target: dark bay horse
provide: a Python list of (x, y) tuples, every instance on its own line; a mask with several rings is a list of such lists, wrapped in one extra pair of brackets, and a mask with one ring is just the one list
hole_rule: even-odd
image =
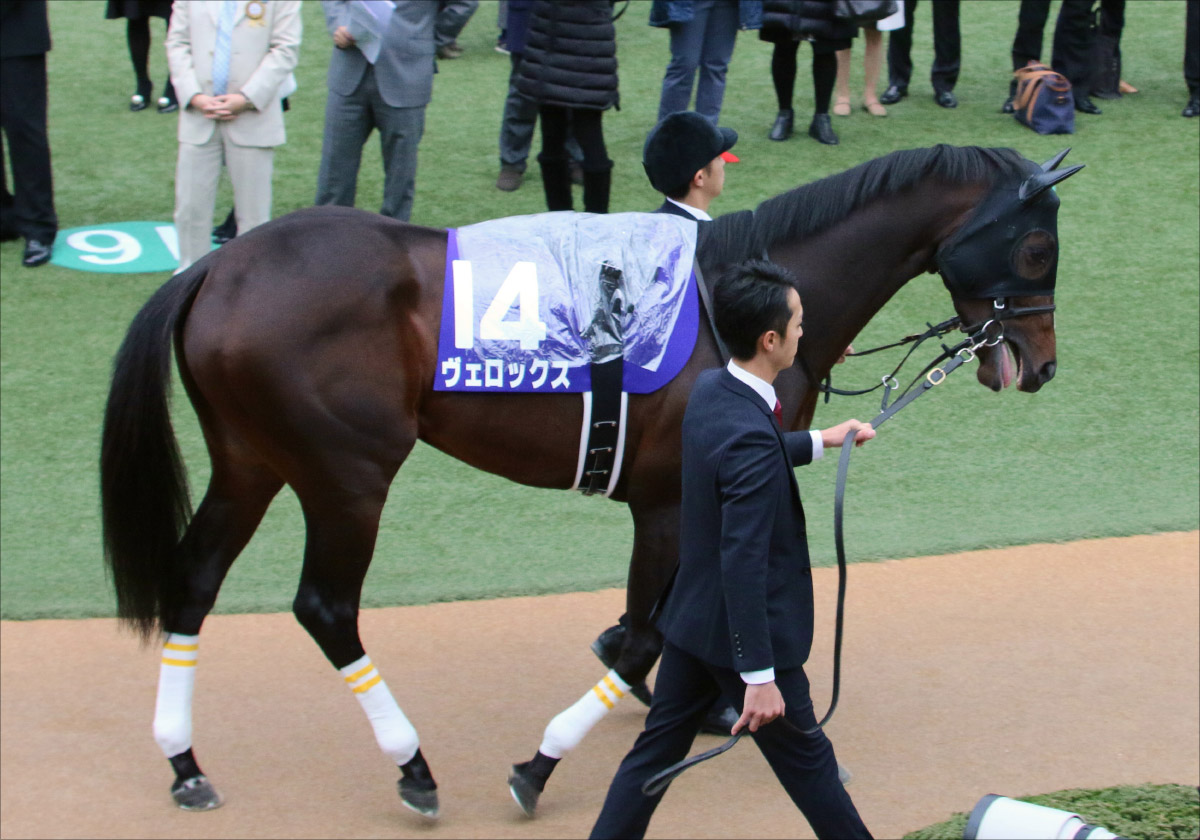
[[(389, 486), (418, 439), (474, 466), (538, 488), (569, 488), (574, 482), (583, 410), (578, 394), (466, 394), (433, 390), (448, 233), (350, 209), (328, 207), (297, 211), (239, 237), (165, 283), (137, 314), (115, 360), (103, 431), (101, 474), (105, 555), (115, 582), (119, 616), (144, 636), (166, 633), (154, 732), (175, 771), (172, 794), (184, 809), (215, 808), (221, 800), (196, 763), (191, 741), (191, 700), (200, 628), (232, 563), (252, 536), (272, 499), (286, 483), (300, 499), (307, 540), (293, 611), (363, 705), (381, 748), (401, 768), (400, 799), (422, 815), (437, 815), (437, 790), (417, 736), (362, 646), (358, 630), (359, 598)], [(998, 390), (1016, 374), (1018, 389), (1034, 392), (1055, 374), (1055, 337), (1051, 306), (1057, 257), (1055, 184), (1078, 168), (1055, 170), (1063, 155), (1041, 167), (1010, 150), (939, 146), (896, 152), (701, 226), (697, 257), (710, 283), (723, 265), (765, 255), (800, 276), (806, 321), (796, 365), (775, 381), (787, 428), (805, 429), (813, 418), (818, 384), (857, 333), (904, 283), (923, 272), (941, 270), (963, 324), (1002, 323), (1003, 340), (980, 350), (979, 382)], [(623, 469), (612, 497), (629, 505), (635, 528), (627, 597), (629, 629), (613, 673), (629, 685), (646, 677), (662, 643), (647, 617), (678, 558), (681, 420), (691, 387), (701, 370), (723, 364), (713, 335), (703, 317), (695, 347), (684, 370), (664, 388), (629, 399)], [(194, 515), (169, 411), (171, 348), (185, 389), (199, 419), (212, 464), (210, 484)]]

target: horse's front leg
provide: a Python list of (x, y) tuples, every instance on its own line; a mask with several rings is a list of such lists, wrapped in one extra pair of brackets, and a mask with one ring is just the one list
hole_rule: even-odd
[[(662, 650), (662, 638), (650, 621), (651, 611), (677, 564), (679, 538), (679, 507), (677, 502), (642, 506), (632, 497), (629, 503), (635, 526), (633, 550), (627, 588), (627, 611), (620, 624), (620, 649), (608, 672), (577, 701), (554, 718), (546, 728), (541, 745), (532, 760), (512, 766), (509, 778), (510, 793), (527, 816), (533, 816), (547, 780), (562, 757), (577, 746), (587, 734), (619, 701), (639, 688), (650, 698), (644, 682)], [(610, 627), (609, 636), (616, 636)]]

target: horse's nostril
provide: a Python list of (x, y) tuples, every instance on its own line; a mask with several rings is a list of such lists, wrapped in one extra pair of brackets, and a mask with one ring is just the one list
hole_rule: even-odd
[(1041, 371), (1041, 379), (1043, 383), (1048, 381), (1053, 378), (1056, 372), (1056, 362), (1052, 361), (1043, 365)]

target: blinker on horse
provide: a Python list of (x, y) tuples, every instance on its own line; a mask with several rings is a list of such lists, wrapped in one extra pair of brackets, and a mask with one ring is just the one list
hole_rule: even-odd
[[(448, 233), (345, 208), (321, 207), (292, 213), (236, 239), (165, 283), (136, 316), (116, 357), (102, 437), (101, 489), (105, 555), (114, 579), (119, 617), (146, 638), (165, 633), (153, 734), (176, 773), (171, 792), (180, 808), (209, 809), (222, 802), (193, 753), (191, 711), (200, 630), (228, 570), (285, 484), (298, 496), (305, 520), (306, 543), (293, 610), (368, 714), (381, 750), (400, 768), (399, 793), (405, 805), (428, 817), (438, 815), (438, 792), (416, 732), (363, 646), (358, 629), (359, 599), (390, 483), (418, 439), (474, 466), (531, 486), (569, 488), (575, 477), (583, 410), (579, 396), (563, 394), (484, 395), (433, 390)], [(775, 381), (787, 429), (807, 428), (814, 413), (819, 383), (860, 329), (910, 278), (940, 269), (958, 315), (969, 325), (996, 323), (996, 346), (980, 349), (979, 381), (997, 390), (1016, 378), (1018, 390), (1035, 391), (1055, 375), (1053, 306), (1057, 259), (1057, 197), (1050, 188), (1080, 168), (1057, 169), (1061, 154), (1041, 168), (1010, 150), (941, 146), (893, 153), (701, 226), (696, 258), (709, 278), (723, 265), (766, 254), (799, 276), (807, 321), (796, 364)], [(635, 525), (627, 596), (628, 631), (605, 688), (642, 682), (662, 649), (649, 612), (678, 559), (680, 424), (691, 386), (699, 372), (722, 363), (712, 331), (702, 318), (694, 348), (682, 372), (657, 392), (629, 396), (623, 465), (611, 498), (628, 503)], [(184, 388), (199, 418), (212, 466), (209, 487), (194, 514), (169, 414), (172, 347)], [(535, 760), (521, 765), (510, 784), (520, 806), (531, 815), (553, 766), (599, 718), (567, 712), (552, 720)]]

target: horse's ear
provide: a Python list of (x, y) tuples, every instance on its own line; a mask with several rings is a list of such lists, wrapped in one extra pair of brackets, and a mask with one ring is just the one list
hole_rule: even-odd
[(1055, 170), (1062, 161), (1071, 150), (1071, 147), (1067, 147), (1052, 158), (1041, 165), (1041, 170), (1044, 172), (1049, 172)]
[(1085, 165), (1079, 164), (1061, 170), (1047, 171), (1040, 171), (1030, 176), (1022, 184), (1019, 190), (1018, 197), (1021, 202), (1028, 203), (1046, 190), (1082, 169)]

